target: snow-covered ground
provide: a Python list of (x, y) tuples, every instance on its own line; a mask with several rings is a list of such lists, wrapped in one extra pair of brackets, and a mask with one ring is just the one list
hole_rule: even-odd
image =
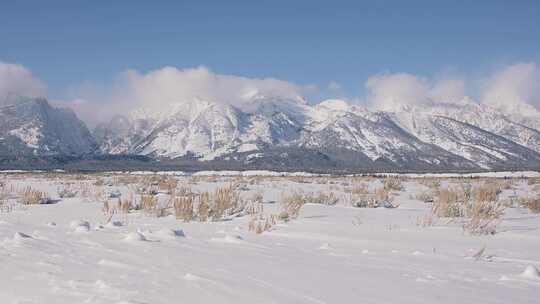
[[(93, 199), (79, 197), (58, 199), (57, 188), (63, 182), (85, 183), (90, 181), (63, 174), (46, 175), (42, 173), (24, 174), (2, 174), (0, 178), (13, 193), (28, 186), (47, 192), (57, 202), (45, 205), (19, 205), (12, 202), (0, 214), (0, 303), (537, 303), (540, 298), (540, 215), (519, 206), (507, 208), (496, 234), (479, 236), (464, 232), (460, 223), (440, 220), (433, 226), (420, 225), (421, 220), (429, 213), (430, 205), (413, 198), (427, 188), (414, 178), (404, 182), (404, 190), (394, 192), (394, 202), (399, 208), (354, 208), (341, 201), (335, 206), (308, 204), (303, 207), (298, 218), (287, 222), (279, 221), (268, 231), (258, 234), (248, 230), (250, 218), (245, 216), (217, 222), (184, 222), (172, 216), (156, 217), (133, 211), (126, 215), (117, 214), (109, 222), (102, 210), (104, 204)], [(352, 177), (331, 178), (327, 177), (255, 177), (240, 191), (243, 198), (258, 192), (262, 193), (265, 213), (278, 213), (281, 197), (297, 189), (307, 192), (332, 192), (345, 197), (345, 189), (352, 184)], [(189, 187), (195, 192), (214, 189), (234, 181), (239, 177), (179, 177), (180, 184)], [(514, 179), (513, 189), (504, 190), (500, 197), (533, 196), (534, 186), (521, 179)], [(117, 183), (102, 188), (124, 192), (129, 188)], [(366, 178), (371, 188), (381, 184), (379, 180)], [(446, 179), (443, 184), (453, 183), (453, 179)]]

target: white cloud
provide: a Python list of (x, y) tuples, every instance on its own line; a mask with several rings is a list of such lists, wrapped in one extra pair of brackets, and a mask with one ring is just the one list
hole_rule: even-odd
[[(68, 95), (73, 99), (79, 99), (79, 104), (69, 104), (87, 121), (108, 119), (114, 114), (121, 113), (125, 114), (135, 108), (144, 107), (148, 109), (163, 110), (165, 106), (175, 103), (190, 102), (197, 99), (228, 104), (238, 107), (243, 110), (249, 110), (249, 100), (256, 96), (269, 96), (281, 98), (298, 100), (302, 92), (312, 90), (311, 86), (303, 87), (289, 82), (271, 78), (251, 78), (229, 75), (217, 74), (205, 67), (182, 69), (171, 67), (165, 67), (143, 74), (131, 69), (121, 73), (110, 87), (101, 87), (89, 84), (71, 89)], [(106, 107), (106, 114), (104, 110), (95, 110), (100, 106)], [(81, 99), (86, 101), (81, 105)]]
[(457, 103), (463, 100), (465, 93), (465, 82), (460, 79), (443, 79), (436, 81), (423, 77), (406, 73), (395, 73), (393, 74), (384, 74), (369, 77), (365, 85), (368, 91), (367, 102), (374, 108), (386, 111), (394, 111), (404, 106), (417, 106), (432, 103)]
[(465, 81), (460, 79), (444, 79), (437, 82), (431, 87), (430, 92), (430, 97), (433, 101), (438, 102), (452, 103), (461, 101), (465, 96)]
[(19, 95), (29, 97), (44, 97), (46, 94), (46, 88), (44, 84), (31, 73), (31, 71), (22, 66), (23, 65), (1, 62), (0, 60), (0, 100), (4, 100), (8, 95)]
[(540, 71), (536, 63), (518, 63), (506, 67), (497, 72), (489, 78), (483, 91), (481, 99), (483, 103), (490, 105), (508, 113), (519, 113), (526, 114), (534, 111), (534, 107), (540, 108)]
[(418, 105), (426, 102), (429, 94), (429, 87), (426, 80), (411, 74), (403, 73), (398, 73), (396, 74), (386, 74), (369, 77), (366, 83), (366, 87), (368, 90), (368, 102), (374, 107), (381, 110), (390, 111), (394, 110), (403, 105)]

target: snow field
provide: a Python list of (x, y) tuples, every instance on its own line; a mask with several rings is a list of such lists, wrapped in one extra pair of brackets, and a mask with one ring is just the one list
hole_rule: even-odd
[[(401, 191), (391, 191), (396, 208), (355, 208), (345, 199), (348, 189), (359, 183), (367, 183), (370, 192), (382, 186), (384, 182), (378, 178), (326, 177), (177, 177), (180, 187), (188, 187), (194, 192), (211, 191), (233, 183), (241, 183), (240, 194), (244, 199), (260, 192), (265, 215), (280, 214), (282, 199), (296, 190), (305, 193), (333, 192), (340, 199), (335, 206), (309, 203), (303, 205), (297, 218), (284, 221), (279, 219), (268, 230), (258, 233), (249, 230), (251, 218), (248, 214), (213, 222), (181, 221), (172, 214), (160, 217), (135, 209), (126, 214), (116, 213), (110, 217), (103, 212), (103, 205), (98, 196), (84, 194), (85, 183), (97, 188), (90, 191), (119, 192), (126, 198), (133, 189), (120, 174), (107, 176), (74, 176), (66, 174), (17, 174), (1, 175), (4, 188), (23, 189), (29, 186), (47, 193), (57, 203), (44, 205), (19, 205), (14, 197), (6, 200), (14, 206), (0, 215), (0, 303), (359, 303), (535, 303), (540, 295), (540, 234), (540, 216), (519, 205), (507, 208), (495, 234), (473, 235), (463, 230), (460, 220), (438, 219), (432, 226), (419, 225), (419, 220), (431, 211), (430, 205), (415, 198), (417, 194), (429, 189), (421, 179), (404, 179)], [(523, 179), (512, 179), (512, 189), (503, 189), (500, 200), (536, 195), (535, 185)], [(58, 198), (59, 185), (72, 182), (79, 191), (74, 198)], [(444, 187), (456, 184), (456, 179), (446, 178), (439, 183)], [(472, 183), (484, 182), (475, 178)], [(148, 175), (137, 175), (144, 180)]]

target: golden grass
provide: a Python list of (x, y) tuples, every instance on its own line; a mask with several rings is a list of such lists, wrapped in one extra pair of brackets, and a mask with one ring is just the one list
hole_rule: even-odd
[(402, 191), (404, 188), (403, 184), (401, 179), (397, 177), (388, 177), (384, 179), (383, 184), (383, 188), (387, 191)]
[(32, 187), (29, 186), (19, 193), (20, 199), (20, 203), (24, 205), (45, 204), (49, 203), (50, 199), (46, 193), (32, 188)]
[(247, 200), (245, 210), (247, 214), (252, 216), (263, 213), (264, 206), (263, 203), (263, 198), (262, 194), (260, 192), (256, 193), (252, 196), (252, 197)]
[(241, 211), (244, 207), (240, 198), (239, 192), (234, 190), (232, 184), (231, 186), (219, 188), (214, 191), (212, 196), (212, 200), (213, 204), (211, 210), (211, 218), (215, 221), (223, 219), (223, 217), (228, 216)]
[(339, 202), (339, 198), (337, 196), (334, 192), (330, 192), (326, 193), (321, 191), (322, 192), (315, 193), (311, 193), (305, 194), (305, 199), (307, 203), (319, 204), (326, 205), (330, 206), (335, 205)]
[(64, 184), (63, 184), (59, 187), (58, 188), (57, 192), (60, 198), (71, 198), (75, 197), (78, 193), (78, 191), (74, 183), (66, 183)]
[(533, 185), (540, 184), (540, 178), (536, 177), (532, 178), (529, 178), (527, 179), (527, 183), (529, 186)]
[(187, 196), (183, 196), (175, 197), (173, 201), (173, 206), (175, 211), (175, 215), (177, 219), (181, 219), (186, 222), (193, 220), (194, 216), (194, 200), (193, 196), (189, 195)]
[(251, 218), (251, 219), (248, 225), (248, 230), (257, 234), (260, 234), (266, 231), (269, 231), (277, 222), (276, 216), (274, 215), (261, 215), (263, 214), (256, 216)]
[(200, 221), (204, 222), (207, 221), (210, 215), (210, 196), (209, 192), (204, 192), (200, 194), (199, 193), (198, 198), (199, 202), (197, 208), (197, 215)]
[(306, 196), (302, 192), (298, 191), (294, 191), (290, 194), (286, 195), (282, 195), (281, 202), (281, 213), (279, 214), (279, 218), (286, 221), (297, 218), (299, 215), (301, 208), (307, 203)]
[[(474, 187), (470, 187), (466, 184), (462, 183), (459, 187), (443, 189), (440, 189), (437, 197), (432, 206), (431, 213), (433, 216), (453, 219), (460, 218), (466, 218), (462, 228), (470, 233), (475, 234), (494, 234), (506, 207), (504, 203), (498, 200), (501, 185), (497, 183), (484, 183)], [(429, 215), (425, 218), (429, 219)]]
[(357, 183), (353, 185), (350, 191), (352, 194), (357, 195), (364, 195), (369, 193), (369, 184), (364, 182), (360, 183)]
[(524, 199), (523, 204), (526, 208), (527, 208), (533, 213), (540, 213), (540, 198), (538, 197), (534, 197), (532, 198), (528, 198)]
[(144, 211), (148, 213), (154, 213), (157, 209), (157, 197), (150, 195), (146, 194), (142, 194), (140, 197), (140, 208)]
[(440, 189), (438, 195), (435, 200), (432, 207), (432, 211), (435, 215), (439, 217), (451, 218), (464, 217), (463, 205), (459, 198), (464, 195), (459, 193), (459, 190), (455, 189)]

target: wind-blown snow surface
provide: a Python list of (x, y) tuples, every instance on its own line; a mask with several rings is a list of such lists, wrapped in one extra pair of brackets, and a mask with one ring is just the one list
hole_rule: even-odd
[[(271, 231), (258, 235), (248, 231), (248, 217), (240, 217), (225, 222), (205, 223), (184, 223), (172, 217), (155, 218), (133, 213), (126, 218), (116, 217), (106, 226), (101, 203), (74, 198), (62, 200), (56, 204), (19, 207), (10, 212), (0, 214), (0, 303), (307, 303), (536, 303), (540, 295), (540, 281), (535, 274), (540, 265), (540, 217), (520, 208), (509, 208), (496, 235), (479, 237), (464, 234), (459, 225), (441, 223), (433, 227), (424, 228), (417, 225), (418, 219), (425, 215), (429, 206), (410, 197), (425, 187), (410, 180), (394, 200), (402, 205), (395, 209), (364, 209), (339, 206), (305, 205), (298, 220), (276, 225)], [(276, 211), (281, 194), (296, 189), (307, 191), (341, 191), (345, 178), (327, 183), (315, 179), (310, 183), (299, 183), (286, 179), (273, 178), (254, 183), (242, 196), (259, 191), (263, 193), (265, 210)], [(54, 195), (58, 181), (35, 177), (8, 175), (4, 180), (19, 187), (31, 185)], [(216, 177), (215, 181), (203, 181), (189, 185), (196, 191), (215, 188), (232, 180), (225, 177)], [(515, 184), (518, 195), (526, 194), (530, 189), (524, 180)]]

